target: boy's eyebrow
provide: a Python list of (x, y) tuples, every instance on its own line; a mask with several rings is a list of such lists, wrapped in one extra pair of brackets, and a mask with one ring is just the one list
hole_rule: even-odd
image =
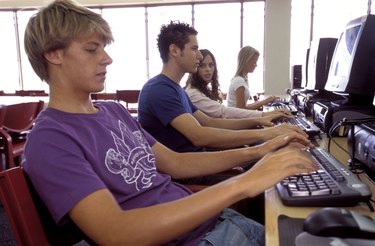
[(85, 41), (84, 45), (90, 45), (101, 46), (105, 47), (107, 45), (103, 42), (92, 40), (90, 40), (86, 42)]

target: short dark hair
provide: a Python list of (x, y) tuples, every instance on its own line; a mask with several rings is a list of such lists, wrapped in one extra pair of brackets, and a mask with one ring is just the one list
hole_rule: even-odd
[(189, 42), (189, 35), (196, 35), (199, 33), (193, 28), (189, 24), (177, 21), (172, 21), (167, 25), (162, 25), (159, 34), (157, 38), (157, 43), (161, 58), (164, 64), (168, 62), (169, 45), (174, 44), (182, 50), (184, 48), (185, 44)]

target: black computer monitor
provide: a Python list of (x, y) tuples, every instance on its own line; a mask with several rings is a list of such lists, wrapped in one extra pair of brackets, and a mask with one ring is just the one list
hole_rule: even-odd
[(352, 105), (361, 105), (372, 106), (375, 89), (375, 15), (367, 15), (351, 21), (346, 25), (338, 40), (332, 60), (327, 81), (324, 89), (343, 95), (346, 99), (339, 104)]
[(330, 66), (332, 58), (337, 42), (337, 38), (330, 38), (320, 38), (311, 42), (309, 54), (307, 62), (307, 81), (305, 89), (310, 90), (315, 90), (318, 92), (324, 90), (327, 79)]
[(310, 49), (309, 47), (306, 51), (305, 62), (302, 66), (302, 79), (301, 86), (302, 88), (306, 88), (306, 87), (308, 80), (308, 63), (310, 51)]

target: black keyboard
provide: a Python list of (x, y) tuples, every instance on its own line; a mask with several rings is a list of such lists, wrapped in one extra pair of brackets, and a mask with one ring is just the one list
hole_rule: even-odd
[(277, 97), (274, 101), (274, 103), (276, 103), (289, 104), (290, 100), (290, 98), (286, 98), (280, 97), (278, 99)]
[(352, 206), (356, 205), (360, 202), (368, 202), (371, 197), (371, 191), (367, 185), (362, 182), (346, 167), (326, 151), (320, 148), (313, 148), (308, 151), (316, 162), (319, 167), (317, 171), (309, 173), (293, 176), (286, 178), (277, 184), (276, 188), (283, 204), (290, 206), (315, 206), (319, 207), (326, 206)]
[(278, 109), (284, 109), (288, 110), (294, 115), (295, 115), (299, 112), (298, 111), (297, 107), (293, 104), (281, 104), (277, 105), (273, 105), (267, 106), (265, 108), (266, 113), (268, 111), (272, 111)]
[(297, 116), (295, 117), (290, 119), (286, 119), (283, 121), (281, 122), (285, 122), (290, 124), (295, 125), (299, 127), (309, 135), (309, 137), (313, 137), (319, 135), (321, 132), (320, 128), (315, 125), (315, 124), (311, 122), (303, 116)]

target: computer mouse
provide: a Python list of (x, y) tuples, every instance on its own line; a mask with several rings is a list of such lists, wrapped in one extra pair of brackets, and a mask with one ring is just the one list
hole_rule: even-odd
[(273, 103), (272, 101), (271, 106), (282, 106), (283, 104), (283, 103), (276, 101), (274, 102)]
[(329, 237), (350, 238), (375, 239), (375, 221), (369, 217), (353, 211), (341, 208), (334, 207), (329, 207), (325, 208), (322, 208), (315, 211), (308, 216), (304, 222), (303, 226), (303, 230), (313, 235)]

